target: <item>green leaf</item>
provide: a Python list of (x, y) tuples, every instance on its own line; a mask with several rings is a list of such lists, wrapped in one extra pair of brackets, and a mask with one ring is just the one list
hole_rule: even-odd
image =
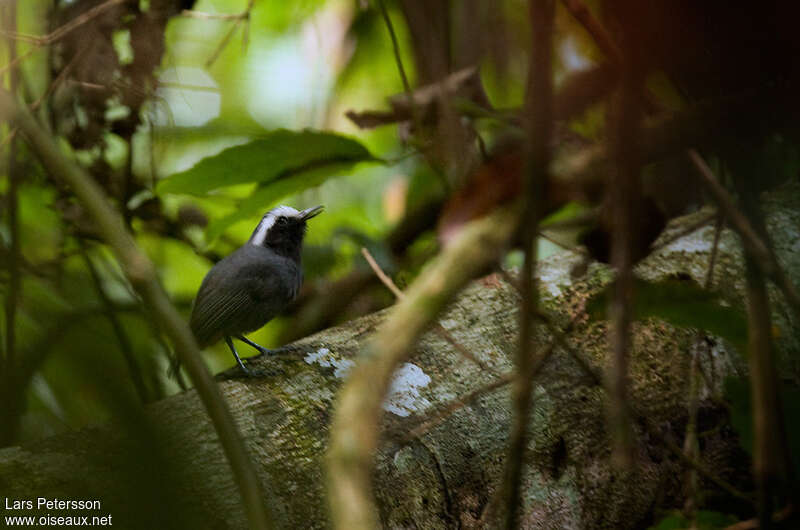
[[(721, 305), (719, 295), (711, 291), (704, 289), (691, 280), (668, 280), (657, 282), (648, 282), (637, 278), (635, 285), (634, 304), (633, 310), (635, 319), (658, 318), (678, 327), (703, 329), (726, 340), (742, 353), (746, 351), (747, 337), (747, 325), (745, 315), (736, 309)], [(587, 310), (592, 317), (598, 319), (606, 319), (606, 312), (613, 288), (613, 283), (590, 299), (587, 305)]]
[(270, 207), (275, 205), (280, 199), (300, 192), (307, 188), (317, 186), (329, 178), (343, 173), (352, 167), (352, 163), (345, 163), (339, 162), (327, 164), (323, 167), (315, 168), (284, 175), (280, 178), (264, 184), (255, 190), (252, 195), (242, 201), (234, 212), (210, 223), (206, 234), (208, 241), (213, 241), (235, 223), (261, 215)]
[[(192, 168), (172, 175), (162, 180), (157, 187), (158, 193), (182, 193), (202, 195), (220, 188), (244, 183), (279, 184), (314, 169), (315, 184), (321, 183), (326, 168), (336, 168), (340, 171), (343, 165), (366, 161), (378, 161), (365, 147), (355, 140), (337, 134), (307, 130), (298, 132), (280, 129), (245, 144), (228, 148), (216, 155), (202, 159)], [(300, 179), (284, 185), (278, 190), (285, 195), (299, 191), (305, 187)], [(256, 192), (268, 197), (264, 190), (269, 188), (262, 187)]]

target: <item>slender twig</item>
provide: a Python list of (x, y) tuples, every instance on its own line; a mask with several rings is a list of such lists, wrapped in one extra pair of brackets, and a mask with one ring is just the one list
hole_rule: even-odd
[(30, 35), (18, 33), (14, 31), (0, 30), (0, 35), (16, 41), (26, 42), (38, 47), (51, 44), (59, 40), (71, 32), (95, 18), (107, 10), (129, 0), (109, 0), (90, 9), (46, 35), (42, 36)]
[(759, 236), (751, 222), (736, 206), (730, 195), (719, 182), (710, 168), (696, 150), (690, 149), (688, 153), (688, 157), (694, 165), (704, 184), (714, 197), (721, 210), (739, 235), (745, 248), (753, 255), (755, 265), (767, 276), (771, 278), (798, 315), (800, 315), (800, 294), (794, 284), (788, 277), (765, 240)]
[[(669, 437), (663, 435), (649, 420), (646, 414), (639, 412), (634, 405), (631, 412), (637, 421), (650, 435), (650, 440), (659, 440), (686, 465), (697, 471), (706, 478), (734, 497), (742, 499), (752, 504), (753, 498), (742, 492), (715, 474), (696, 459), (688, 457)], [(554, 333), (562, 345), (584, 369), (592, 378), (594, 383), (608, 392), (608, 388), (602, 384), (601, 370), (566, 343), (565, 336), (569, 327), (560, 334)]]
[(272, 527), (256, 473), (233, 417), (216, 384), (211, 377), (201, 357), (195, 340), (187, 324), (171, 304), (159, 281), (152, 262), (143, 254), (125, 228), (122, 218), (110, 205), (102, 190), (87, 173), (71, 160), (67, 159), (58, 147), (27, 110), (19, 106), (7, 92), (0, 90), (0, 114), (15, 122), (27, 139), (30, 146), (50, 174), (67, 184), (95, 222), (100, 233), (114, 251), (128, 278), (151, 311), (158, 315), (161, 324), (174, 343), (176, 351), (192, 380), (200, 398), (208, 413), (233, 471), (234, 478), (240, 490), (250, 527), (259, 529)]
[(409, 108), (413, 122), (418, 134), (421, 134), (422, 121), (415, 103), (414, 96), (405, 70), (400, 52), (400, 46), (395, 32), (394, 27), (385, 5), (384, 0), (375, 0), (378, 6), (388, 30), (392, 44), (396, 65), (398, 69), (408, 101)]
[(29, 109), (33, 112), (39, 109), (39, 108), (46, 99), (51, 96), (56, 89), (66, 78), (69, 73), (83, 58), (86, 52), (91, 48), (91, 44), (87, 44), (82, 47), (62, 69), (53, 81), (48, 86), (46, 90), (34, 101), (29, 105)]
[[(526, 160), (527, 167), (524, 186), (526, 204), (520, 227), (523, 240), (524, 259), (521, 274), (522, 299), (520, 305), (520, 326), (515, 363), (515, 379), (513, 383), (512, 398), (514, 412), (504, 476), (503, 493), (505, 497), (505, 528), (513, 529), (518, 527), (521, 502), (521, 481), (525, 464), (525, 453), (530, 412), (532, 407), (532, 375), (544, 361), (545, 353), (534, 359), (534, 345), (535, 323), (532, 317), (538, 312), (539, 294), (535, 269), (538, 260), (537, 243), (540, 222), (544, 212), (544, 200), (549, 172), (553, 107), (552, 54), (553, 46), (554, 2), (550, 0), (529, 0), (529, 18), (532, 30), (532, 40), (529, 58), (528, 85), (526, 97), (526, 119), (528, 138)], [(549, 354), (553, 350), (550, 346), (544, 350)]]
[[(451, 333), (438, 322), (433, 325), (433, 331), (451, 345), (459, 353), (468, 360), (476, 365), (483, 370), (497, 375), (497, 371), (482, 361), (472, 352), (455, 339)], [(383, 284), (394, 294), (397, 299), (402, 299), (404, 294), (380, 267), (369, 251), (362, 247), (361, 252), (372, 269)]]
[(617, 65), (621, 64), (621, 54), (619, 49), (603, 26), (599, 22), (592, 14), (583, 2), (579, 0), (562, 0), (562, 3), (570, 13), (587, 31), (592, 37), (600, 49), (608, 58), (611, 62)]
[[(241, 24), (245, 24), (245, 31), (243, 35), (243, 45), (246, 47), (248, 36), (248, 30), (251, 12), (256, 0), (249, 0), (248, 4), (242, 13), (231, 15), (223, 15), (215, 16), (208, 14), (184, 10), (182, 14), (185, 16), (195, 16), (196, 18), (215, 19), (233, 20), (234, 22), (205, 64), (205, 68), (210, 68), (216, 61), (233, 36), (236, 30)], [(196, 13), (196, 15), (188, 15), (188, 13)]]
[(366, 248), (362, 247), (361, 252), (364, 257), (373, 271), (379, 279), (394, 295), (398, 300), (404, 298), (404, 294), (391, 279), (382, 269), (371, 254)]
[(693, 223), (689, 225), (662, 241), (658, 241), (658, 243), (652, 246), (651, 250), (655, 251), (665, 247), (682, 238), (704, 227), (720, 215), (716, 212), (712, 212)]
[[(698, 330), (695, 334), (694, 344), (691, 350), (691, 356), (689, 374), (688, 411), (688, 417), (683, 449), (686, 456), (692, 459), (700, 459), (700, 448), (697, 430), (697, 418), (700, 398), (700, 375), (702, 371), (700, 365), (700, 353), (705, 344), (702, 331)], [(685, 487), (686, 499), (684, 505), (684, 510), (694, 522), (696, 515), (696, 511), (700, 503), (698, 486), (699, 486), (698, 474), (697, 470), (692, 469), (687, 473)], [(704, 284), (706, 291), (712, 287), (714, 271), (723, 224), (721, 215), (716, 214), (716, 221), (714, 236), (709, 263)]]
[[(91, 45), (87, 45), (81, 49), (59, 73), (57, 77), (50, 83), (44, 93), (28, 106), (30, 112), (35, 112), (48, 97), (53, 93), (60, 83), (64, 81), (69, 72), (89, 48)], [(18, 127), (12, 127), (6, 136), (0, 143), (0, 148), (7, 143), (11, 143), (18, 132)]]
[[(668, 436), (664, 436), (649, 420), (647, 414), (638, 411), (636, 406), (632, 406), (632, 415), (641, 426), (649, 433), (650, 439), (660, 441), (686, 465), (697, 471), (706, 478), (734, 497), (745, 500), (750, 504), (754, 503), (752, 497), (742, 492), (707, 468), (696, 459), (688, 457)], [(602, 384), (601, 370), (569, 346), (564, 340), (562, 345), (567, 349), (591, 377), (596, 385), (608, 392), (609, 388)], [(560, 335), (564, 337), (564, 332)]]
[[(766, 275), (761, 263), (762, 259), (745, 246), (744, 259), (748, 317), (748, 356), (749, 376), (752, 400), (751, 406), (753, 421), (753, 476), (757, 491), (757, 515), (761, 528), (770, 528), (773, 509), (780, 496), (785, 493), (791, 496), (791, 484), (793, 476), (783, 416), (781, 399), (778, 390), (780, 383), (776, 368), (772, 340), (772, 319), (766, 283)], [(767, 257), (775, 258), (767, 245), (768, 237), (764, 220), (759, 203), (756, 183), (757, 173), (737, 175), (732, 179), (741, 199), (741, 215), (750, 225), (768, 251)]]
[(379, 519), (372, 491), (373, 457), (377, 448), (381, 406), (396, 368), (413, 353), (413, 345), (457, 293), (478, 274), (494, 263), (506, 248), (517, 225), (520, 207), (516, 204), (501, 209), (466, 226), (446, 249), (425, 268), (398, 302), (371, 340), (339, 393), (332, 420), (327, 469), (328, 495), (333, 526), (339, 529), (356, 530), (377, 528)]
[(633, 436), (628, 395), (629, 385), (629, 373), (630, 329), (633, 318), (634, 277), (633, 272), (635, 240), (639, 221), (639, 209), (642, 199), (640, 173), (639, 131), (642, 107), (643, 74), (641, 66), (635, 63), (631, 57), (626, 57), (621, 69), (620, 88), (613, 99), (610, 122), (609, 145), (613, 167), (614, 177), (607, 190), (612, 221), (610, 263), (616, 270), (609, 307), (609, 347), (612, 357), (608, 378), (609, 391), (608, 417), (610, 434), (613, 441), (613, 459), (618, 466), (627, 468), (631, 467), (633, 456)]
[[(696, 459), (687, 457), (679, 447), (667, 437), (663, 436), (649, 421), (646, 414), (637, 411), (634, 406), (633, 412), (634, 416), (642, 427), (649, 432), (652, 440), (661, 440), (667, 448), (674, 454), (686, 465), (693, 469), (731, 495), (752, 504), (753, 498), (739, 490), (715, 474)], [(547, 315), (541, 313), (536, 315), (543, 320), (547, 326), (549, 331), (562, 348), (566, 350), (591, 378), (593, 383), (608, 392), (608, 388), (603, 383), (602, 371), (589, 360), (573, 348), (566, 340), (566, 336), (570, 333), (571, 327), (569, 326), (559, 333), (550, 319)], [(519, 290), (517, 283), (506, 272), (501, 270), (507, 282)], [(576, 313), (570, 324), (576, 323), (580, 315)]]
[(237, 18), (226, 33), (217, 46), (214, 51), (204, 64), (205, 68), (210, 68), (216, 61), (232, 38), (235, 32), (242, 22), (242, 18)]
[(33, 54), (39, 48), (33, 47), (22, 54), (16, 56), (8, 62), (9, 63), (0, 68), (0, 76), (4, 75), (8, 71), (15, 68), (19, 63)]
[(89, 255), (84, 242), (79, 240), (81, 247), (83, 260), (89, 273), (96, 291), (101, 302), (106, 309), (106, 316), (119, 343), (120, 350), (127, 365), (133, 384), (142, 403), (150, 402), (149, 394), (142, 375), (141, 369), (137, 361), (132, 345), (122, 324), (119, 319), (114, 305), (106, 292), (97, 270)]
[(711, 471), (706, 466), (696, 459), (686, 455), (676, 443), (654, 426), (650, 422), (644, 415), (638, 415), (639, 422), (648, 432), (651, 440), (660, 440), (666, 448), (685, 464), (695, 470), (704, 477), (716, 485), (731, 496), (747, 502), (749, 504), (753, 504), (753, 498), (740, 490)]

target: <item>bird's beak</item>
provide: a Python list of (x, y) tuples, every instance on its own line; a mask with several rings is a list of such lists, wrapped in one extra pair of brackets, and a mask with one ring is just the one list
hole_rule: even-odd
[(323, 205), (313, 207), (300, 211), (300, 217), (303, 221), (307, 221), (307, 220), (316, 216), (323, 211)]

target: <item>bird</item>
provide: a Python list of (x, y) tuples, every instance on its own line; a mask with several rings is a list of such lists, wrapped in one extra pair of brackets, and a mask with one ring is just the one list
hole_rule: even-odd
[(263, 216), (246, 243), (213, 266), (202, 281), (194, 302), (190, 319), (190, 326), (199, 346), (204, 348), (224, 339), (244, 374), (251, 376), (257, 375), (246, 367), (234, 346), (233, 339), (237, 339), (259, 351), (259, 355), (272, 354), (281, 350), (269, 350), (248, 339), (245, 334), (259, 329), (287, 307), (296, 297), (303, 281), (301, 258), (302, 243), (307, 229), (307, 221), (322, 212), (323, 206), (317, 206), (298, 211), (294, 208), (281, 205), (270, 210)]

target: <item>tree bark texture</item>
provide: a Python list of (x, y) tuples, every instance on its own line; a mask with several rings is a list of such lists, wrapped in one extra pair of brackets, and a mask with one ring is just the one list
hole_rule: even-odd
[[(416, 355), (398, 371), (386, 403), (383, 437), (374, 484), (384, 528), (477, 528), (486, 526), (492, 510), (492, 499), (501, 483), (512, 409), (509, 384), (484, 394), (420, 436), (405, 440), (403, 435), (425, 420), (425, 412), (490, 383), (511, 370), (518, 323), (516, 289), (494, 274), (470, 285), (439, 319), (443, 327), (497, 373), (480, 370), (432, 332), (418, 343)], [(195, 392), (189, 391), (148, 406), (135, 422), (125, 420), (55, 436), (26, 446), (0, 450), (0, 491), (6, 498), (98, 499), (119, 528), (246, 528), (245, 516), (231, 474), (213, 429)], [(654, 508), (680, 506), (683, 466), (662, 441), (634, 425), (634, 467), (623, 471), (611, 465), (611, 446), (604, 417), (605, 393), (567, 351), (557, 346), (535, 378), (522, 488), (521, 525), (525, 528), (637, 528), (650, 523)], [(361, 347), (384, 316), (382, 311), (297, 341), (302, 350), (288, 359), (262, 359), (257, 367), (270, 369), (273, 375), (256, 379), (226, 379), (220, 382), (264, 485), (265, 499), (279, 526), (286, 528), (323, 528), (328, 525), (323, 473), (329, 422), (335, 395)], [(686, 425), (691, 349), (697, 333), (653, 319), (633, 323), (630, 356), (630, 397), (637, 411), (680, 446)], [(748, 461), (730, 428), (710, 429), (726, 419), (726, 411), (717, 404), (726, 375), (747, 375), (747, 360), (722, 340), (707, 334), (711, 355), (701, 357), (699, 429), (708, 428), (700, 460), (705, 467), (746, 492), (752, 489)], [(591, 295), (606, 286), (613, 276), (609, 268), (594, 263), (583, 278), (571, 279), (570, 270), (582, 257), (565, 251), (542, 261), (539, 268), (541, 306), (563, 329)], [(636, 274), (650, 281), (687, 275), (703, 284), (715, 230), (710, 224), (661, 248), (635, 268)], [(800, 185), (791, 184), (766, 197), (763, 203), (777, 255), (793, 281), (800, 282)], [(744, 267), (738, 240), (730, 230), (722, 232), (713, 284), (732, 305), (743, 306)], [(798, 371), (789, 357), (800, 352), (798, 320), (774, 288), (770, 290), (779, 371)], [(609, 363), (606, 324), (583, 318), (565, 340), (600, 371)], [(676, 220), (662, 237), (678, 232), (708, 211)], [(710, 498), (725, 498), (710, 481), (700, 479)]]

